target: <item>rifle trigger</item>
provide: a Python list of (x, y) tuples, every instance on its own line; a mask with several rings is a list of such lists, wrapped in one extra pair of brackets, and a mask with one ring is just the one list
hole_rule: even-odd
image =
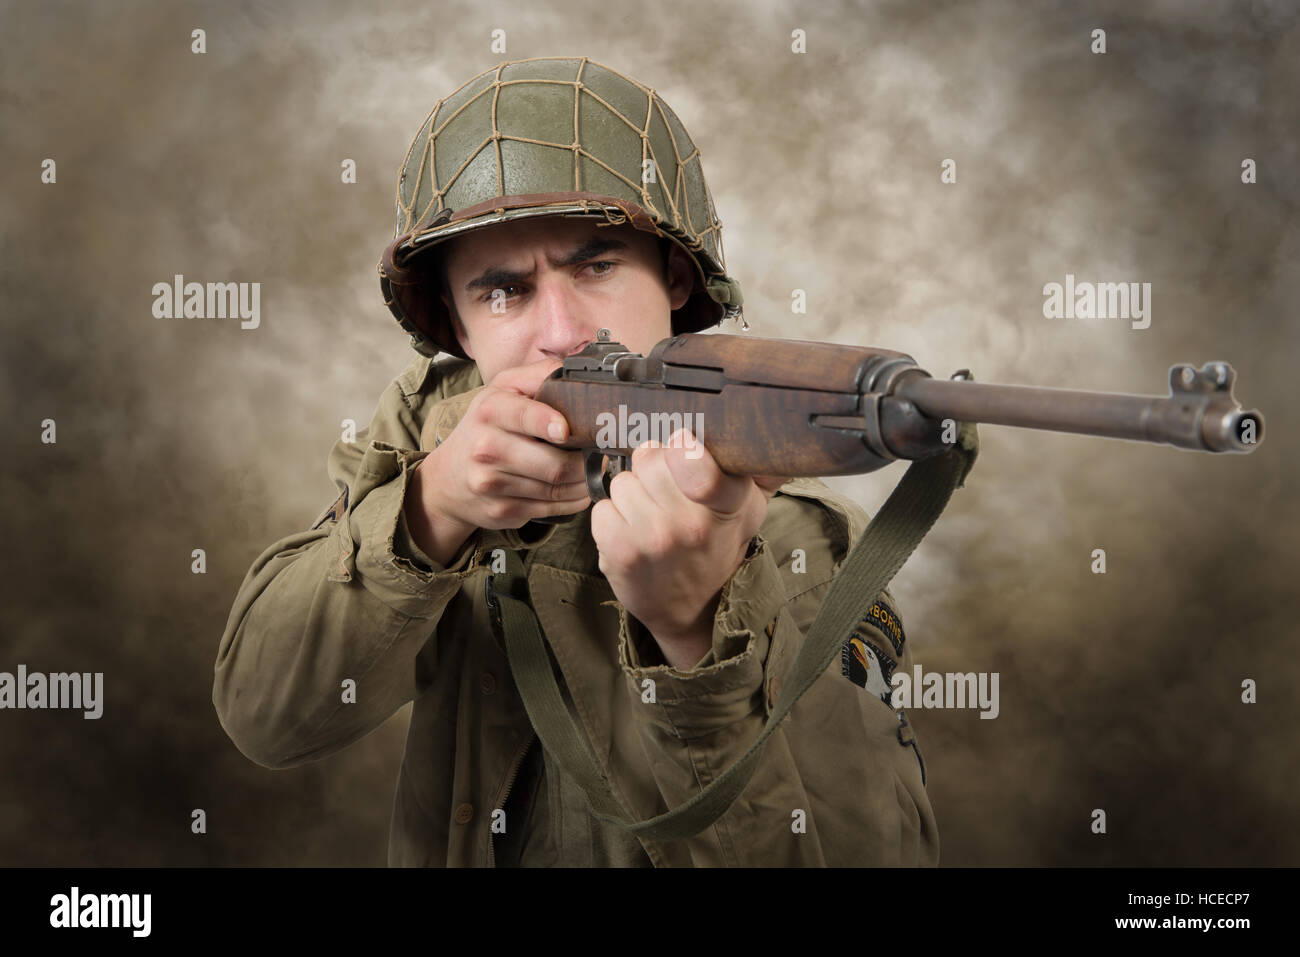
[[(630, 458), (623, 455), (611, 454), (597, 450), (587, 453), (585, 461), (587, 491), (593, 503), (609, 498), (609, 486), (614, 476), (630, 468)], [(607, 475), (604, 466), (604, 459), (607, 454), (609, 459), (609, 467)]]

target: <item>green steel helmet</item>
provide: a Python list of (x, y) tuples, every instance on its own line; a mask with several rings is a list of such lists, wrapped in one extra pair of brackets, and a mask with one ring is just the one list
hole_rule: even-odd
[(439, 349), (465, 359), (440, 296), (437, 245), (453, 237), (489, 225), (535, 216), (599, 217), (614, 225), (625, 223), (678, 244), (695, 264), (698, 279), (686, 303), (672, 315), (674, 333), (696, 332), (742, 314), (740, 285), (726, 273), (720, 224), (701, 167), (700, 153), (673, 111), (652, 89), (584, 57), (541, 57), (503, 63), (475, 77), (435, 105), (408, 151), (398, 182), (396, 237), (385, 249), (378, 268), (383, 299), (422, 355), (437, 356)]

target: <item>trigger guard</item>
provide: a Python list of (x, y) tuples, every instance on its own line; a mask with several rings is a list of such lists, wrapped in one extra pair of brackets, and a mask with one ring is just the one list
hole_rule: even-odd
[(588, 493), (593, 503), (609, 498), (609, 488), (613, 477), (629, 467), (628, 457), (620, 455), (609, 455), (610, 465), (607, 475), (602, 460), (608, 454), (597, 450), (586, 453), (585, 464), (586, 482)]

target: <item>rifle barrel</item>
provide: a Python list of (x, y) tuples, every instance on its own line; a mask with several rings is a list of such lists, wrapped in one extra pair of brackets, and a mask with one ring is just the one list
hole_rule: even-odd
[(922, 375), (904, 377), (893, 390), (893, 396), (911, 402), (928, 417), (1169, 444), (1189, 450), (1250, 453), (1262, 441), (1263, 421), (1257, 410), (1242, 410), (1231, 395), (1235, 373), (1226, 362), (1207, 363), (1199, 372), (1190, 365), (1173, 366), (1170, 373), (1171, 395), (1167, 397), (1081, 391), (1052, 388), (979, 383), (965, 379), (944, 380)]

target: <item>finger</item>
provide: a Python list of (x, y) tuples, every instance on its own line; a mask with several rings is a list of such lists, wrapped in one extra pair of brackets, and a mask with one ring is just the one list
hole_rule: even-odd
[[(606, 498), (593, 504), (590, 521), (592, 539), (598, 543), (620, 543), (629, 541), (633, 530), (612, 499)], [(599, 549), (603, 558), (603, 549)]]
[(664, 520), (666, 513), (647, 491), (640, 478), (634, 471), (626, 471), (614, 476), (609, 485), (609, 499), (613, 502), (623, 519), (638, 539), (645, 539), (648, 534), (654, 534)]
[(728, 475), (721, 470), (705, 446), (687, 429), (679, 429), (671, 436), (669, 449), (665, 452), (668, 468), (675, 482), (685, 497), (724, 515), (734, 515), (743, 508), (750, 492), (750, 480), (746, 477)]
[(493, 377), (489, 385), (530, 397), (535, 396), (543, 381), (563, 364), (559, 359), (547, 358), (526, 365), (503, 370)]
[(505, 431), (524, 436), (555, 442), (561, 442), (568, 438), (569, 432), (567, 423), (563, 416), (550, 406), (523, 395), (510, 392), (497, 392), (486, 399), (485, 415), (490, 423)]
[(550, 484), (534, 478), (493, 470), (489, 478), (471, 486), (471, 493), (485, 497), (523, 499), (540, 502), (550, 502), (574, 500), (588, 494), (585, 479), (561, 484)]
[(531, 438), (503, 432), (495, 445), (491, 459), (479, 459), (481, 464), (489, 465), (498, 471), (517, 476), (534, 479), (548, 485), (563, 485), (585, 480), (584, 456), (582, 452), (563, 450)]
[(547, 517), (557, 515), (571, 514), (583, 511), (592, 504), (589, 495), (584, 491), (580, 497), (570, 498), (554, 502), (544, 503), (533, 503), (532, 507), (542, 509), (533, 513), (531, 517)]
[(667, 460), (668, 450), (656, 440), (648, 440), (632, 452), (631, 468), (650, 497), (658, 507), (673, 514), (702, 507), (682, 493), (671, 471)]
[[(531, 519), (569, 514), (585, 510), (590, 503), (589, 497), (585, 494), (579, 498), (575, 498), (551, 502), (546, 502), (529, 499), (499, 499), (493, 503), (492, 511), (507, 523), (516, 521), (521, 525)], [(508, 524), (499, 527), (512, 527)]]

